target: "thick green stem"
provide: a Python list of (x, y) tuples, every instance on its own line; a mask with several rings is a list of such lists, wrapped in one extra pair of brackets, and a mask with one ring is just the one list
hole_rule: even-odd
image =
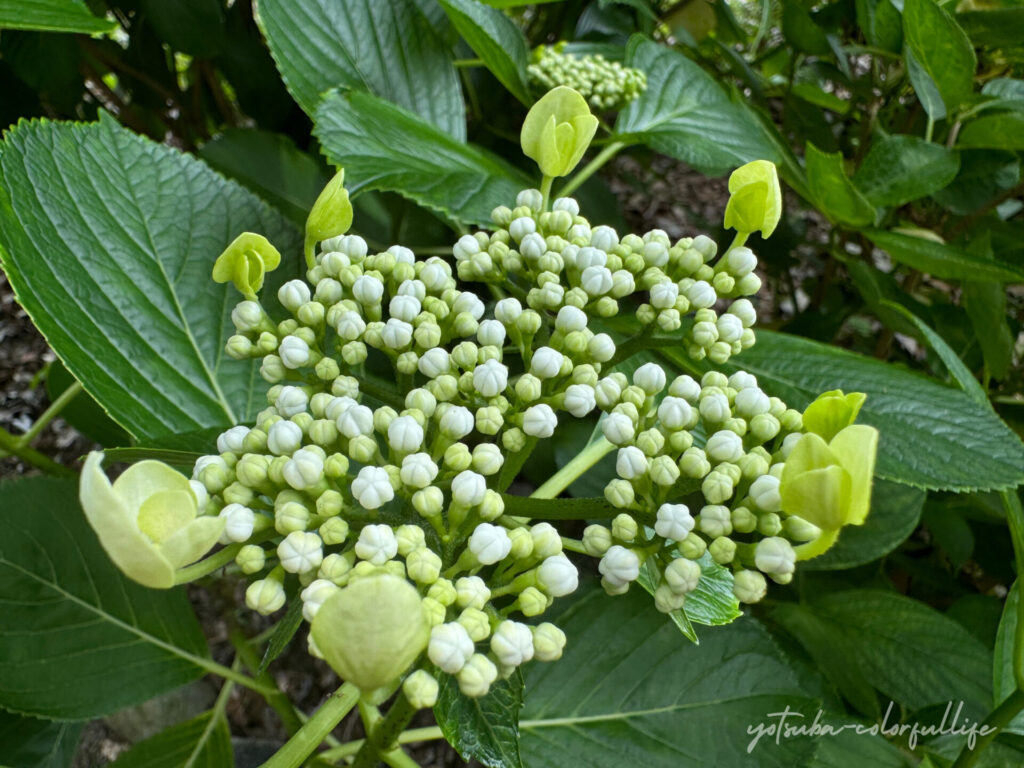
[(312, 238), (307, 235), (304, 242), (304, 253), (306, 264), (308, 269), (312, 269), (315, 265), (315, 250), (316, 242), (315, 238)]
[(530, 498), (547, 499), (554, 499), (602, 458), (616, 448), (614, 445), (603, 437), (588, 446), (532, 493)]
[(969, 768), (974, 765), (980, 755), (992, 740), (997, 736), (1001, 729), (1008, 725), (1018, 713), (1024, 710), (1024, 691), (1018, 689), (990, 713), (979, 729), (980, 733), (972, 749), (971, 740), (965, 744), (952, 768)]
[(628, 145), (624, 142), (616, 141), (605, 146), (597, 156), (574, 176), (558, 193), (562, 196), (569, 196), (606, 163), (622, 149)]
[(280, 690), (272, 678), (266, 671), (259, 673), (260, 661), (249, 639), (245, 637), (238, 630), (231, 630), (229, 637), (230, 641), (236, 650), (237, 657), (249, 670), (258, 682), (274, 690), (274, 693), (265, 696), (266, 701), (277, 713), (287, 733), (291, 735), (300, 730), (303, 724), (301, 720), (288, 697)]
[[(395, 743), (402, 745), (422, 741), (437, 740), (445, 737), (438, 726), (429, 726), (420, 728), (405, 730), (398, 737)], [(364, 739), (344, 743), (336, 748), (327, 750), (320, 755), (327, 762), (336, 762), (340, 760), (357, 754), (364, 744)]]
[(743, 246), (748, 238), (750, 233), (740, 232), (738, 230), (732, 242), (727, 249), (725, 253), (728, 253), (734, 249)]
[(387, 753), (392, 753), (402, 732), (417, 711), (410, 703), (404, 693), (400, 692), (386, 715), (380, 720), (374, 724), (353, 762), (353, 768), (373, 768)]
[(282, 749), (263, 764), (261, 768), (299, 768), (313, 752), (317, 749), (327, 736), (358, 702), (360, 693), (355, 686), (345, 683), (331, 695), (301, 729), (292, 736)]
[(542, 211), (547, 211), (549, 205), (552, 185), (554, 180), (554, 177), (545, 174), (542, 178), (541, 186), (540, 190), (542, 195)]
[(82, 386), (79, 382), (75, 381), (39, 416), (28, 430), (17, 439), (22, 446), (28, 446), (67, 405), (74, 397), (82, 391)]
[(226, 566), (234, 560), (241, 548), (247, 544), (257, 544), (274, 537), (277, 533), (275, 529), (269, 528), (251, 537), (247, 542), (233, 544), (226, 546), (212, 555), (191, 565), (178, 569), (175, 574), (175, 583), (180, 585), (194, 581)]
[(1010, 531), (1015, 558), (1015, 567), (1017, 575), (1017, 588), (1018, 594), (1016, 624), (1013, 648), (1013, 674), (1018, 690), (1024, 691), (1024, 594), (1020, 594), (1024, 587), (1024, 581), (1021, 577), (1024, 573), (1024, 510), (1015, 489), (1001, 493)]
[(15, 456), (45, 472), (56, 476), (72, 478), (77, 477), (77, 473), (36, 450), (21, 444), (20, 440), (0, 427), (0, 456), (7, 455)]

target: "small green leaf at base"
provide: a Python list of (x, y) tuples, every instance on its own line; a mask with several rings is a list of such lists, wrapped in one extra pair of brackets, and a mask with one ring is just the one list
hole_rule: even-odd
[(523, 703), (523, 677), (517, 670), (509, 679), (495, 683), (485, 697), (469, 698), (462, 694), (455, 679), (451, 675), (439, 674), (440, 689), (438, 701), (434, 708), (434, 714), (445, 737), (465, 760), (475, 759), (489, 768), (522, 768), (519, 746), (519, 711)]

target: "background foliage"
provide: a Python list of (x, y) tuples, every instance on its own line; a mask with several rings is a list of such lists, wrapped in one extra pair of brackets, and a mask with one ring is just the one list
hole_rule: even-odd
[[(207, 279), (213, 259), (240, 229), (269, 234), (288, 258), (276, 281), (299, 273), (297, 229), (333, 165), (343, 165), (356, 206), (356, 230), (373, 245), (441, 249), (535, 180), (517, 148), (518, 127), (534, 95), (525, 72), (531, 47), (567, 39), (569, 52), (596, 52), (647, 72), (648, 90), (618, 115), (607, 115), (578, 196), (593, 222), (651, 228), (616, 202), (651, 185), (668, 157), (712, 178), (755, 158), (775, 161), (789, 189), (784, 220), (771, 241), (749, 243), (762, 259), (766, 288), (758, 344), (732, 362), (796, 408), (832, 387), (868, 393), (863, 419), (882, 432), (873, 515), (751, 613), (723, 628), (693, 628), (730, 619), (735, 606), (709, 596), (704, 609), (668, 622), (639, 593), (613, 600), (590, 588), (564, 609), (568, 654), (474, 703), (446, 690), (436, 712), (443, 732), (462, 753), (489, 765), (664, 765), (949, 766), (965, 739), (947, 735), (910, 744), (905, 734), (764, 741), (748, 756), (746, 727), (785, 707), (835, 723), (941, 722), (947, 701), (964, 702), (963, 716), (1009, 724), (977, 765), (1024, 764), (1024, 719), (1016, 718), (1024, 675), (1016, 576), (1024, 533), (1017, 487), (1024, 479), (1024, 376), (1020, 365), (1024, 270), (1024, 7), (1012, 1), (861, 0), (732, 2), (653, 0), (566, 0), (529, 5), (501, 0), (209, 0), (0, 0), (0, 126), (9, 126), (0, 149), (0, 254), (7, 279), (60, 360), (46, 385), (54, 399), (75, 379), (85, 388), (64, 415), (82, 431), (126, 459), (154, 452), (186, 466), (220, 428), (253, 415), (263, 394), (251, 365), (224, 358), (232, 290)], [(69, 766), (82, 723), (217, 669), (182, 590), (163, 595), (140, 591), (114, 571), (77, 513), (72, 484), (35, 477), (5, 482), (0, 568), (0, 763), (16, 766)], [(221, 699), (210, 712), (139, 744), (116, 765), (230, 765), (229, 732)], [(590, 439), (586, 422), (538, 451), (522, 471), (529, 481), (572, 455)], [(669, 338), (631, 341), (629, 367), (651, 358), (679, 371), (700, 372)], [(29, 446), (5, 433), (2, 450), (36, 462)], [(722, 240), (721, 226), (678, 201), (705, 230)], [(286, 617), (271, 642), (279, 651), (296, 626)], [(583, 517), (594, 506), (565, 501), (559, 515)], [(570, 490), (582, 498), (601, 494), (585, 477)], [(633, 336), (629, 318), (618, 318), (615, 333)]]

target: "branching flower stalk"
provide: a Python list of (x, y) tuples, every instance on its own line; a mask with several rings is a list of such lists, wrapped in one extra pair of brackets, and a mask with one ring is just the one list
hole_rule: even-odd
[[(212, 573), (231, 560), (250, 581), (244, 597), (249, 609), (267, 616), (300, 599), (311, 654), (325, 659), (346, 683), (266, 766), (298, 766), (360, 698), (367, 708), (399, 694), (390, 712), (371, 726), (356, 765), (388, 756), (413, 712), (436, 704), (441, 676), (449, 674), (464, 696), (480, 697), (526, 662), (558, 660), (567, 642), (563, 630), (542, 617), (555, 600), (575, 592), (580, 576), (556, 525), (506, 515), (504, 494), (532, 446), (553, 436), (565, 420), (599, 417), (600, 437), (536, 490), (536, 498), (554, 498), (605, 455), (615, 451), (615, 472), (603, 494), (619, 512), (610, 525), (590, 524), (573, 550), (593, 559), (608, 594), (624, 594), (646, 566), (659, 611), (683, 611), (710, 560), (732, 572), (734, 596), (744, 604), (760, 601), (770, 581), (789, 584), (798, 561), (827, 550), (844, 524), (861, 524), (867, 514), (877, 432), (854, 423), (864, 396), (826, 393), (802, 413), (761, 390), (755, 377), (745, 372), (671, 376), (660, 364), (646, 363), (629, 373), (617, 366), (616, 316), (635, 315), (645, 335), (674, 334), (691, 361), (722, 365), (755, 343), (756, 256), (741, 244), (720, 255), (717, 243), (702, 234), (673, 241), (660, 229), (637, 235), (589, 224), (576, 200), (528, 189), (492, 212), (492, 226), (459, 237), (447, 258), (420, 257), (399, 244), (375, 254), (358, 235), (346, 234), (353, 216), (339, 173), (316, 202), (307, 227), (307, 275), (279, 286), (275, 303), (259, 297), (265, 275), (281, 258), (271, 243), (249, 232), (232, 243), (213, 269), (216, 279), (231, 280), (245, 297), (230, 314), (236, 330), (225, 349), (233, 359), (259, 359), (268, 402), (251, 426), (233, 426), (218, 437), (216, 453), (198, 459), (189, 480), (157, 462), (141, 462), (109, 484), (94, 453), (83, 472), (81, 499), (87, 515), (113, 561), (131, 578), (158, 589)], [(548, 180), (568, 175), (578, 165), (598, 126), (582, 96), (561, 86), (540, 100), (525, 119), (521, 144)], [(726, 222), (742, 238), (754, 231), (770, 234), (782, 212), (778, 181), (771, 163), (753, 163), (734, 173)], [(512, 296), (489, 303), (467, 285), (498, 287)]]

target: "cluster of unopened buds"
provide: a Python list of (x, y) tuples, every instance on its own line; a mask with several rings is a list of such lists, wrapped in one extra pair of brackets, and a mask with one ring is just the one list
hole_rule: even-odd
[[(603, 324), (625, 308), (640, 320), (640, 335), (675, 334), (692, 359), (722, 363), (754, 342), (755, 256), (739, 243), (720, 256), (715, 242), (704, 236), (672, 241), (661, 231), (621, 236), (608, 226), (591, 227), (574, 200), (527, 190), (493, 213), (494, 228), (460, 237), (452, 249), (453, 263), (441, 257), (420, 258), (400, 245), (374, 254), (360, 236), (345, 234), (352, 217), (339, 174), (310, 216), (306, 279), (286, 281), (275, 294), (285, 316), (276, 320), (256, 293), (280, 256), (259, 236), (244, 234), (218, 260), (217, 279), (232, 280), (248, 298), (234, 307), (227, 354), (236, 359), (260, 358), (268, 404), (251, 426), (233, 426), (217, 438), (217, 452), (197, 460), (190, 481), (155, 461), (134, 465), (111, 486), (93, 454), (82, 479), (82, 505), (112, 558), (128, 575), (152, 587), (170, 587), (218, 542), (251, 581), (245, 593), (248, 608), (269, 616), (296, 599), (311, 626), (308, 649), (365, 692), (401, 688), (414, 708), (434, 705), (441, 675), (453, 675), (464, 695), (478, 697), (527, 661), (559, 659), (567, 640), (562, 630), (541, 618), (555, 599), (576, 591), (580, 573), (567, 551), (594, 558), (606, 592), (620, 595), (646, 570), (660, 611), (679, 611), (699, 584), (708, 558), (732, 570), (735, 596), (744, 603), (762, 599), (769, 579), (788, 584), (798, 560), (827, 550), (844, 524), (863, 522), (869, 499), (875, 432), (853, 424), (863, 397), (828, 392), (802, 414), (762, 391), (749, 373), (670, 376), (655, 362), (640, 366), (629, 376), (617, 369), (619, 346)], [(552, 438), (563, 419), (597, 418), (601, 435), (581, 472), (614, 450), (617, 476), (605, 487), (606, 502), (619, 511), (609, 525), (591, 524), (577, 543), (551, 524), (506, 513), (506, 489), (536, 441)], [(474, 281), (489, 284), (493, 302), (464, 287)], [(750, 225), (749, 209), (726, 215)], [(557, 495), (575, 478), (569, 477), (546, 497)]]
[(583, 95), (594, 110), (601, 112), (620, 110), (640, 95), (647, 87), (646, 73), (642, 70), (625, 66), (617, 61), (612, 61), (599, 54), (573, 54), (565, 51), (565, 42), (551, 46), (541, 45), (535, 49), (527, 71), (531, 81), (539, 90), (546, 90), (560, 86), (568, 86)]

